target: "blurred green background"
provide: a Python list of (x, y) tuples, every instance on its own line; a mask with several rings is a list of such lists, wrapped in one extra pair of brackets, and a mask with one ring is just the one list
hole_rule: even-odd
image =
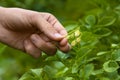
[[(28, 9), (41, 12), (47, 12), (51, 13), (57, 17), (64, 26), (68, 25), (69, 24), (73, 24), (77, 22), (80, 18), (84, 18), (82, 17), (89, 14), (93, 14), (101, 10), (101, 8), (105, 8), (105, 9), (109, 8), (110, 5), (112, 9), (113, 8), (120, 4), (120, 0), (0, 0), (0, 6), (9, 7), (17, 7), (21, 8)], [(24, 53), (11, 48), (5, 45), (1, 44), (0, 45), (0, 80), (16, 80), (20, 78), (25, 72), (32, 68), (38, 68), (41, 64), (42, 60), (44, 60), (44, 58), (35, 59), (28, 55), (24, 54)]]

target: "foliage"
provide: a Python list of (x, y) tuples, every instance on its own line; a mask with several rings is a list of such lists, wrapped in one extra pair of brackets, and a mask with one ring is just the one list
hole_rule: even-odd
[[(12, 3), (12, 6), (16, 6), (29, 9), (45, 11), (50, 12), (56, 15), (63, 23), (66, 29), (69, 33), (67, 37), (72, 47), (71, 51), (69, 53), (65, 54), (59, 51), (57, 53), (55, 56), (48, 56), (44, 54), (41, 58), (35, 60), (30, 57), (26, 55), (20, 54), (21, 52), (13, 50), (13, 49), (6, 47), (2, 47), (0, 51), (1, 51), (2, 55), (1, 53), (2, 58), (1, 58), (0, 62), (6, 63), (8, 63), (4, 65), (10, 64), (10, 65), (14, 64), (14, 68), (13, 66), (9, 68), (2, 69), (0, 64), (0, 77), (2, 73), (3, 70), (6, 74), (5, 69), (17, 70), (16, 71), (16, 73), (20, 73), (16, 76), (21, 76), (25, 71), (26, 73), (18, 80), (120, 80), (120, 26), (119, 28), (120, 24), (119, 25), (120, 19), (120, 0), (75, 0), (77, 1), (69, 0), (55, 0), (47, 0), (49, 1), (44, 0), (40, 0), (40, 3), (37, 3), (37, 0), (20, 0), (22, 1), (14, 0), (5, 0), (8, 1), (13, 1), (13, 4), (12, 2), (8, 3), (4, 4), (4, 6), (11, 6), (11, 4), (9, 3)], [(4, 76), (13, 75), (17, 75), (13, 72), (9, 74)], [(6, 77), (2, 76), (1, 79), (10, 80), (9, 78), (4, 78)], [(12, 80), (19, 78), (15, 76)], [(8, 51), (10, 55), (3, 53), (8, 53)], [(9, 58), (11, 57), (15, 59), (13, 59)], [(8, 59), (3, 59), (3, 58), (7, 58)], [(11, 50), (11, 55), (10, 53)]]

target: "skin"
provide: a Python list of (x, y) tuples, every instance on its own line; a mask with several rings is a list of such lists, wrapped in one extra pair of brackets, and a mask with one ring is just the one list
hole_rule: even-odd
[(17, 8), (8, 8), (0, 7), (0, 42), (4, 43), (5, 44), (9, 45), (9, 46), (27, 53), (31, 55), (36, 58), (37, 58), (44, 52), (49, 55), (54, 55), (58, 49), (64, 52), (68, 52), (70, 49), (69, 43), (65, 37), (67, 34), (66, 30), (65, 29), (60, 23), (52, 14), (48, 13), (37, 12), (23, 9)]

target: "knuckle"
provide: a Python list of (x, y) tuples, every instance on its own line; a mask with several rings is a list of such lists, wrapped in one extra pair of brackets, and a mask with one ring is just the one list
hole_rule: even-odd
[(45, 46), (45, 43), (43, 42), (38, 42), (38, 47), (41, 48)]
[(54, 15), (50, 13), (46, 13), (47, 16), (48, 14), (49, 18), (54, 19), (56, 19)]

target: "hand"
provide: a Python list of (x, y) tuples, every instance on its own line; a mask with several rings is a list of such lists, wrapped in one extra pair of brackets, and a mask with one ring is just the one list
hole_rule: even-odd
[(48, 13), (43, 13), (27, 10), (16, 8), (2, 8), (1, 6), (0, 11), (0, 41), (12, 47), (23, 51), (31, 55), (36, 58), (40, 56), (42, 51), (49, 55), (52, 55), (56, 53), (57, 48), (64, 52), (68, 52), (70, 49), (70, 47), (66, 38), (65, 37), (67, 34), (66, 30), (64, 28), (54, 16)]

